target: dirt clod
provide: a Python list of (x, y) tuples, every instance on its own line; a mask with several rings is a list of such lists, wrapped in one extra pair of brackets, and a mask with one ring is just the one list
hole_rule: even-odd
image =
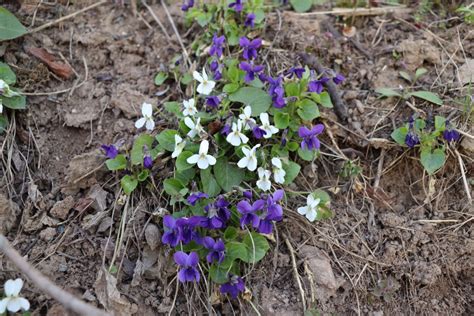
[(2, 194), (0, 194), (0, 234), (6, 234), (14, 227), (16, 220), (17, 216), (20, 212), (19, 206), (15, 203)]
[(68, 196), (63, 200), (59, 201), (55, 203), (50, 212), (52, 216), (63, 220), (67, 218), (70, 210), (74, 207), (75, 201), (73, 197), (72, 196)]

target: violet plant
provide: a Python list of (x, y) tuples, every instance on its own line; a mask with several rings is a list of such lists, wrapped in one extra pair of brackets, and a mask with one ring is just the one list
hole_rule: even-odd
[[(183, 100), (166, 102), (163, 108), (179, 122), (177, 129), (165, 129), (153, 137), (155, 127), (151, 105), (143, 104), (143, 117), (137, 121), (136, 127), (146, 131), (136, 138), (130, 153), (121, 153), (109, 144), (103, 147), (108, 168), (122, 173), (121, 185), (126, 194), (130, 194), (154, 172), (156, 158), (171, 159), (174, 165), (173, 176), (163, 181), (163, 190), (169, 197), (168, 203), (173, 212), (164, 216), (162, 242), (172, 248), (180, 282), (199, 282), (202, 277), (209, 278), (220, 287), (220, 292), (235, 298), (245, 290), (244, 270), (248, 264), (254, 264), (263, 259), (270, 248), (267, 237), (274, 233), (276, 223), (282, 221), (284, 214), (284, 205), (289, 193), (285, 193), (285, 187), (293, 182), (301, 170), (300, 161), (312, 161), (318, 157), (320, 148), (319, 138), (324, 132), (324, 125), (314, 121), (320, 117), (319, 106), (333, 107), (323, 82), (331, 80), (339, 84), (345, 79), (329, 70), (321, 76), (311, 69), (296, 64), (282, 74), (275, 74), (263, 64), (260, 56), (264, 41), (253, 33), (263, 22), (263, 0), (249, 1), (223, 1), (218, 4), (205, 4), (198, 6), (190, 0), (183, 4), (188, 22), (194, 20), (205, 29), (205, 34), (212, 34), (207, 41), (203, 40), (194, 49), (196, 55), (206, 52), (207, 59), (198, 70), (184, 75), (180, 75), (180, 59), (173, 59), (170, 71), (159, 78), (168, 78), (169, 73), (186, 86), (188, 95)], [(320, 189), (305, 197), (309, 204), (297, 210), (310, 221), (325, 219), (331, 216), (329, 195)]]
[(16, 82), (16, 75), (6, 63), (0, 62), (0, 133), (6, 130), (8, 124), (7, 109), (14, 110), (26, 109), (26, 97), (22, 95), (20, 91), (13, 87)]

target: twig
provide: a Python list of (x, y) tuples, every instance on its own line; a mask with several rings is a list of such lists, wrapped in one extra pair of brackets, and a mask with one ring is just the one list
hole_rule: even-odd
[(40, 26), (29, 31), (28, 30), (28, 34), (31, 34), (42, 30), (71, 18), (76, 16), (87, 11), (99, 6), (108, 2), (108, 0), (102, 0), (100, 1), (95, 3), (89, 6), (75, 12), (53, 21), (47, 23)]
[(166, 29), (160, 20), (156, 15), (152, 9), (146, 2), (147, 1), (143, 0), (141, 2), (147, 9), (152, 16), (155, 21), (157, 22), (161, 29), (163, 33), (164, 33), (168, 40), (171, 40), (171, 38)]
[(466, 194), (468, 198), (470, 204), (472, 204), (472, 197), (471, 197), (469, 185), (467, 181), (466, 174), (463, 161), (457, 149), (454, 150), (454, 151), (458, 159), (460, 169)]
[(336, 8), (333, 10), (323, 11), (319, 11), (303, 13), (288, 12), (288, 14), (309, 17), (313, 16), (326, 15), (331, 15), (346, 16), (350, 15), (361, 16), (382, 15), (390, 13), (408, 13), (412, 12), (412, 9), (405, 6), (390, 6), (385, 7), (360, 8)]
[(7, 239), (2, 235), (0, 235), (0, 251), (4, 253), (15, 265), (20, 271), (24, 274), (40, 289), (52, 297), (60, 303), (67, 309), (79, 315), (100, 316), (105, 316), (110, 314), (86, 303), (57, 286), (44, 276), (35, 268), (28, 263), (14, 248), (12, 248)]
[(289, 238), (285, 238), (285, 242), (290, 253), (292, 264), (294, 274), (297, 282), (301, 297), (303, 306), (303, 311), (307, 310), (306, 309), (306, 303), (304, 290), (302, 286), (296, 263), (295, 252), (291, 244), (288, 239)]
[[(341, 121), (347, 121), (348, 116), (347, 111), (347, 107), (343, 102), (339, 94), (335, 85), (331, 79), (324, 84), (328, 90), (328, 92), (333, 102), (335, 111), (336, 114)], [(316, 69), (319, 74), (325, 74), (326, 70), (319, 62), (316, 57), (305, 53), (300, 53), (299, 55), (302, 59), (304, 64)]]
[(184, 45), (180, 35), (177, 29), (173, 19), (170, 14), (166, 4), (165, 1), (161, 0), (161, 3), (163, 7), (165, 10), (165, 12), (169, 21), (170, 22), (174, 32), (177, 37), (179, 43), (183, 52), (183, 54), (189, 66), (193, 65), (192, 64), (189, 58), (189, 55)]

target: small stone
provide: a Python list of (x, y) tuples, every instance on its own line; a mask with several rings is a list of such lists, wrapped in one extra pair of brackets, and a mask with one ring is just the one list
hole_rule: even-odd
[(363, 103), (360, 100), (356, 99), (355, 102), (356, 107), (359, 113), (362, 114), (363, 114), (365, 110), (364, 107)]
[(47, 242), (51, 241), (55, 236), (56, 234), (56, 229), (51, 227), (49, 227), (41, 231), (39, 235), (40, 239), (41, 239)]
[(64, 200), (56, 202), (52, 208), (50, 212), (50, 214), (54, 217), (64, 220), (68, 217), (69, 212), (74, 206), (75, 202), (73, 197), (71, 196), (67, 196)]

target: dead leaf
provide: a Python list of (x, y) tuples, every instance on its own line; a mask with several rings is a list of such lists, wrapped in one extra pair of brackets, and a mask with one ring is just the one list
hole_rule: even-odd
[(31, 47), (26, 49), (28, 53), (32, 54), (34, 56), (47, 65), (50, 70), (54, 73), (60, 77), (64, 79), (68, 79), (72, 76), (73, 72), (72, 68), (68, 65), (62, 62), (57, 61), (56, 57), (43, 48)]
[(58, 218), (64, 220), (68, 217), (69, 212), (74, 206), (75, 202), (73, 197), (72, 196), (68, 196), (63, 200), (59, 201), (55, 203), (50, 211), (50, 213), (53, 217)]
[(150, 246), (151, 250), (155, 250), (159, 244), (161, 239), (161, 235), (160, 231), (157, 226), (151, 223), (149, 224), (148, 224), (145, 230), (145, 238), (147, 242), (148, 245)]
[(347, 25), (344, 25), (342, 32), (344, 36), (348, 37), (352, 37), (355, 36), (357, 30), (356, 27)]
[(120, 293), (117, 289), (117, 279), (112, 275), (103, 267), (99, 270), (97, 278), (94, 284), (95, 293), (99, 301), (104, 307), (107, 311), (112, 312), (115, 316), (129, 315), (133, 314), (137, 312), (136, 308), (133, 308), (129, 301), (123, 297), (121, 297)]
[(93, 200), (93, 202), (92, 207), (97, 211), (103, 211), (106, 209), (107, 205), (106, 201), (108, 192), (103, 189), (99, 184), (95, 184), (89, 191), (88, 193), (88, 197)]
[(141, 260), (137, 260), (136, 264), (134, 269), (133, 278), (131, 282), (131, 286), (134, 287), (138, 286), (141, 282), (142, 281), (142, 277), (144, 270), (144, 265)]

